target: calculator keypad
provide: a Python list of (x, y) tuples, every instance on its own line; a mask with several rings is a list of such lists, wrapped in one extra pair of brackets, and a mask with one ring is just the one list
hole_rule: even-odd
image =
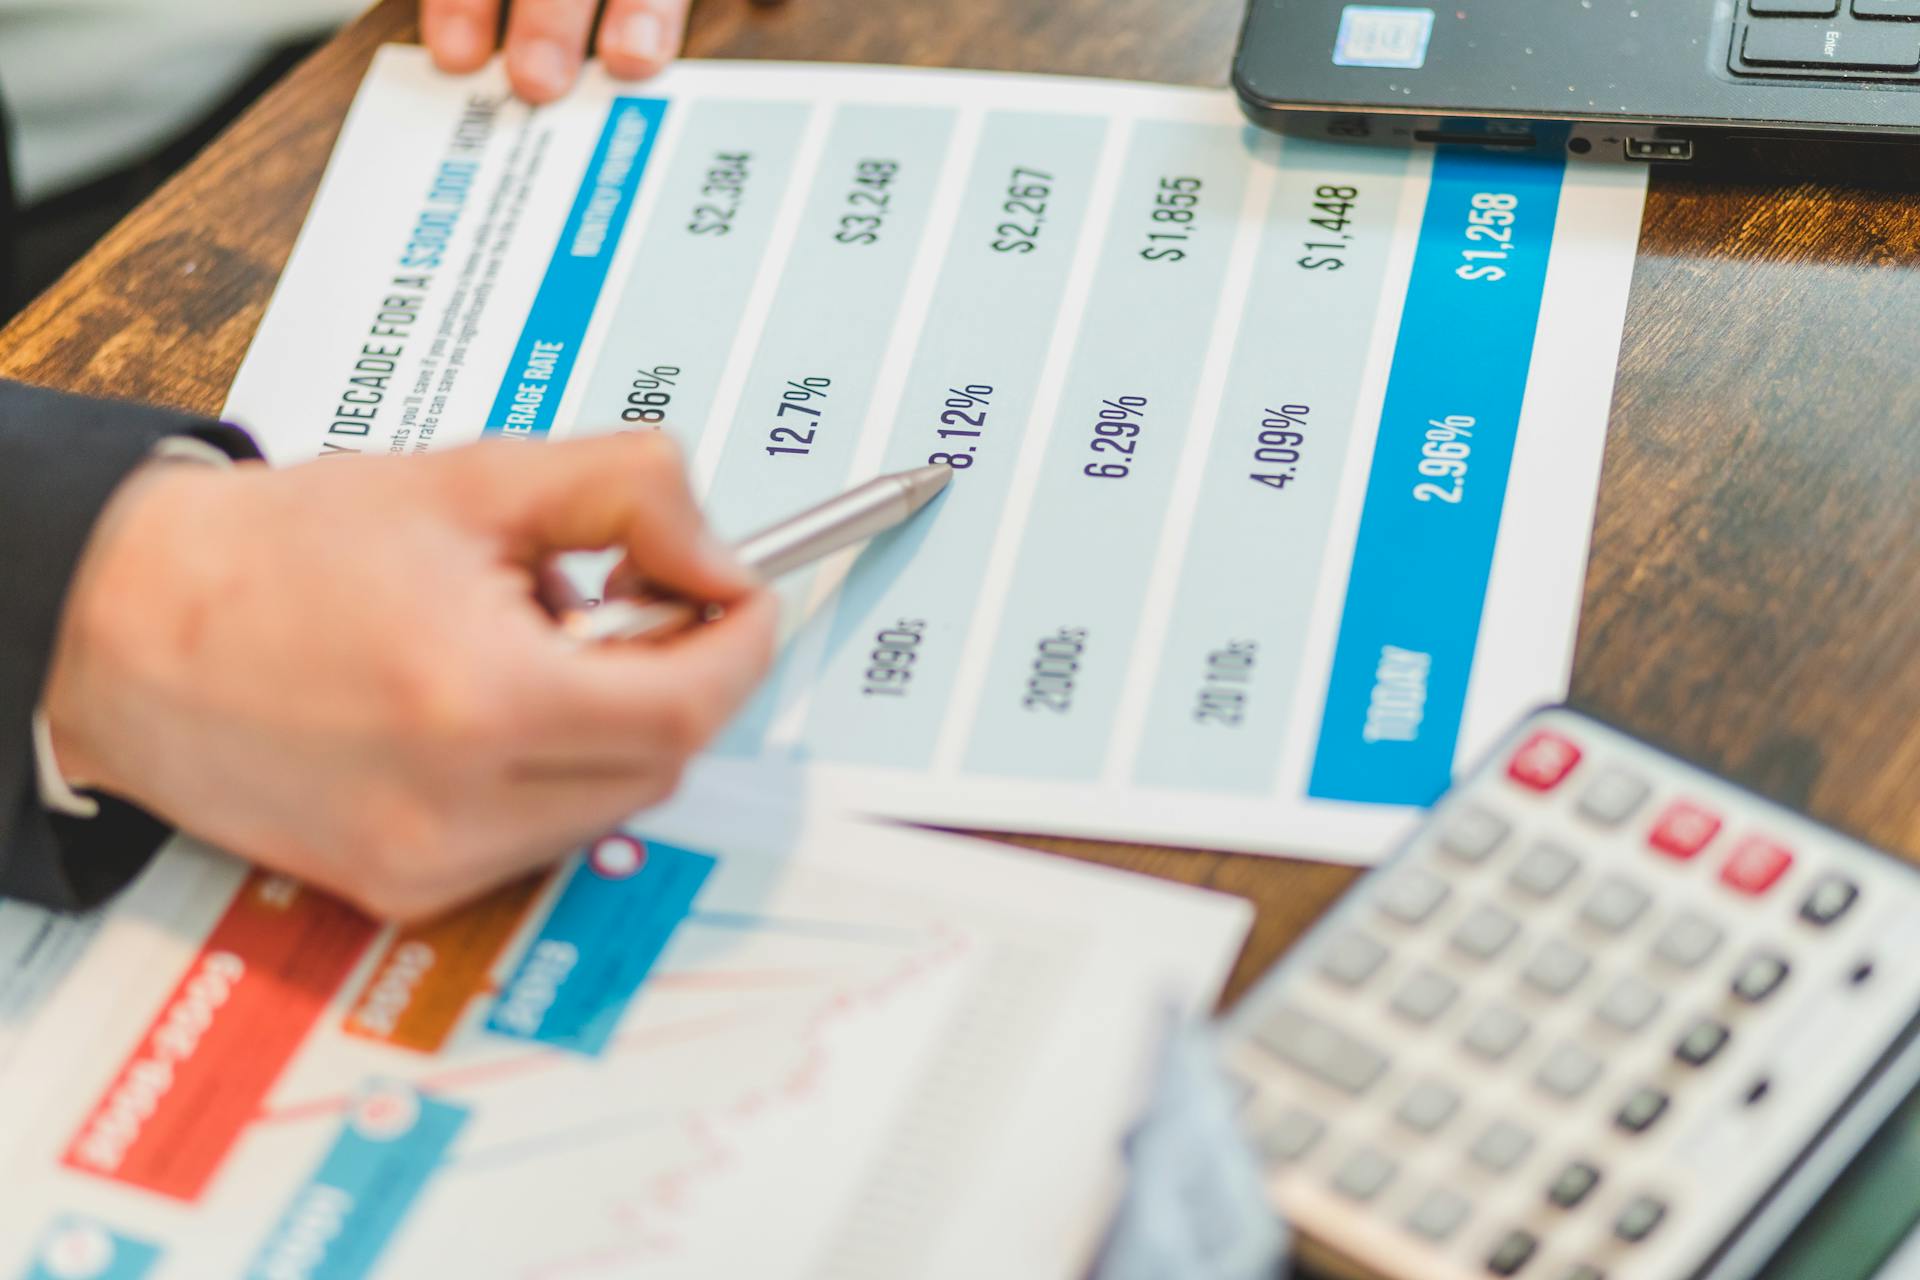
[(1741, 892), (1755, 895), (1764, 893), (1776, 883), (1791, 865), (1793, 860), (1791, 852), (1782, 846), (1761, 838), (1749, 838), (1738, 847), (1722, 868), (1719, 878), (1723, 883)]
[(1685, 970), (1697, 967), (1718, 949), (1724, 935), (1722, 929), (1703, 914), (1690, 910), (1679, 913), (1660, 934), (1655, 944), (1655, 954), (1673, 968)]
[(1257, 1034), (1260, 1042), (1294, 1066), (1332, 1088), (1354, 1096), (1363, 1093), (1385, 1072), (1388, 1062), (1387, 1056), (1333, 1026), (1291, 1009), (1279, 1009), (1270, 1016)]
[(1624, 876), (1608, 875), (1593, 891), (1581, 908), (1581, 919), (1610, 934), (1620, 934), (1633, 925), (1645, 911), (1650, 902), (1650, 894), (1637, 883)]
[(1603, 998), (1596, 1010), (1598, 1018), (1620, 1031), (1629, 1033), (1637, 1031), (1649, 1023), (1659, 1013), (1664, 999), (1657, 990), (1638, 978), (1631, 976), (1624, 976), (1616, 981)]
[(1452, 943), (1457, 952), (1480, 961), (1490, 961), (1500, 954), (1519, 933), (1519, 924), (1512, 916), (1492, 905), (1483, 903), (1473, 909), (1452, 934)]
[(1720, 830), (1721, 820), (1716, 814), (1689, 800), (1677, 800), (1670, 805), (1654, 825), (1648, 837), (1649, 846), (1670, 857), (1683, 860), (1692, 858), (1701, 852)]
[(1366, 934), (1354, 929), (1343, 934), (1323, 953), (1321, 972), (1343, 986), (1358, 987), (1374, 974), (1385, 961), (1387, 954), (1386, 947)]
[(1509, 882), (1524, 894), (1539, 899), (1551, 898), (1571, 880), (1579, 864), (1577, 857), (1558, 844), (1549, 841), (1534, 844), (1515, 866), (1509, 877)]
[(1480, 808), (1469, 808), (1449, 821), (1441, 836), (1441, 848), (1463, 862), (1476, 863), (1485, 859), (1503, 843), (1511, 827), (1506, 821), (1490, 811)]
[[(1363, 1259), (1372, 1234), (1384, 1233), (1437, 1262), (1388, 1274), (1432, 1280), (1503, 1276), (1561, 1280), (1690, 1275), (1704, 1256), (1695, 1220), (1729, 1229), (1738, 1218), (1724, 1188), (1754, 1173), (1755, 1154), (1711, 1124), (1718, 1113), (1770, 1116), (1781, 1110), (1781, 1077), (1755, 1067), (1798, 1002), (1871, 961), (1845, 940), (1896, 903), (1896, 890), (1920, 914), (1920, 880), (1868, 851), (1577, 717), (1551, 712), (1445, 802), (1404, 854), (1365, 881), (1235, 1013), (1230, 1040), (1250, 1047), (1234, 1066), (1261, 1081), (1247, 1115), (1281, 1205), (1307, 1234), (1316, 1234), (1316, 1204), (1345, 1205), (1343, 1220), (1374, 1225), (1334, 1244)], [(1695, 1163), (1728, 1160), (1723, 1174), (1702, 1177)]]
[(1858, 893), (1857, 886), (1843, 876), (1829, 874), (1818, 881), (1801, 906), (1800, 914), (1803, 919), (1815, 925), (1826, 926), (1839, 919), (1853, 903)]

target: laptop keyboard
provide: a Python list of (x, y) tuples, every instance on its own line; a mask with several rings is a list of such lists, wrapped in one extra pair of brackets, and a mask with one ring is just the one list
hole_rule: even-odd
[(1920, 80), (1920, 0), (1742, 0), (1741, 20), (1736, 23), (1729, 69), (1739, 75), (1829, 79)]

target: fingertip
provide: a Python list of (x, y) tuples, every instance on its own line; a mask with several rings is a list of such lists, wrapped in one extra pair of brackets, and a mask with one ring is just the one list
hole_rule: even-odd
[(506, 62), (509, 81), (516, 95), (535, 106), (559, 99), (571, 88), (578, 73), (579, 58), (559, 43), (551, 39), (538, 38), (510, 43)]
[(650, 77), (663, 69), (673, 59), (675, 39), (668, 23), (661, 15), (650, 10), (643, 9), (617, 16), (610, 14), (602, 30), (599, 49), (602, 60), (612, 74), (621, 78), (634, 79)]
[(781, 600), (777, 593), (762, 586), (728, 608), (721, 622), (732, 622), (743, 634), (743, 644), (751, 663), (757, 669), (756, 679), (770, 669), (776, 652)]
[(748, 598), (765, 586), (762, 579), (740, 559), (736, 550), (722, 539), (708, 526), (701, 530), (696, 542), (695, 553), (698, 559), (700, 571), (720, 589), (714, 595), (720, 603), (730, 604)]
[(437, 69), (446, 74), (468, 74), (480, 68), (492, 52), (492, 42), (478, 19), (462, 14), (443, 16), (428, 26), (424, 34), (429, 51)]

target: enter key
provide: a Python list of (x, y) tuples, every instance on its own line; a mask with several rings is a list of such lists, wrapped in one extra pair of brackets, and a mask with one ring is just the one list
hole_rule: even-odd
[(1753, 23), (1747, 28), (1741, 54), (1746, 63), (1765, 66), (1826, 67), (1868, 71), (1912, 71), (1920, 68), (1920, 27), (1894, 24), (1778, 20)]

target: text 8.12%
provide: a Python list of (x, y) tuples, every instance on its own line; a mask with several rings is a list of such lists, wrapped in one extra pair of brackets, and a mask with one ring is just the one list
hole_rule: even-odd
[(979, 445), (965, 441), (979, 441), (987, 424), (993, 386), (986, 384), (969, 384), (963, 387), (950, 388), (939, 420), (943, 425), (935, 432), (945, 444), (944, 449), (929, 454), (928, 465), (945, 465), (956, 470), (965, 470), (974, 465)]

